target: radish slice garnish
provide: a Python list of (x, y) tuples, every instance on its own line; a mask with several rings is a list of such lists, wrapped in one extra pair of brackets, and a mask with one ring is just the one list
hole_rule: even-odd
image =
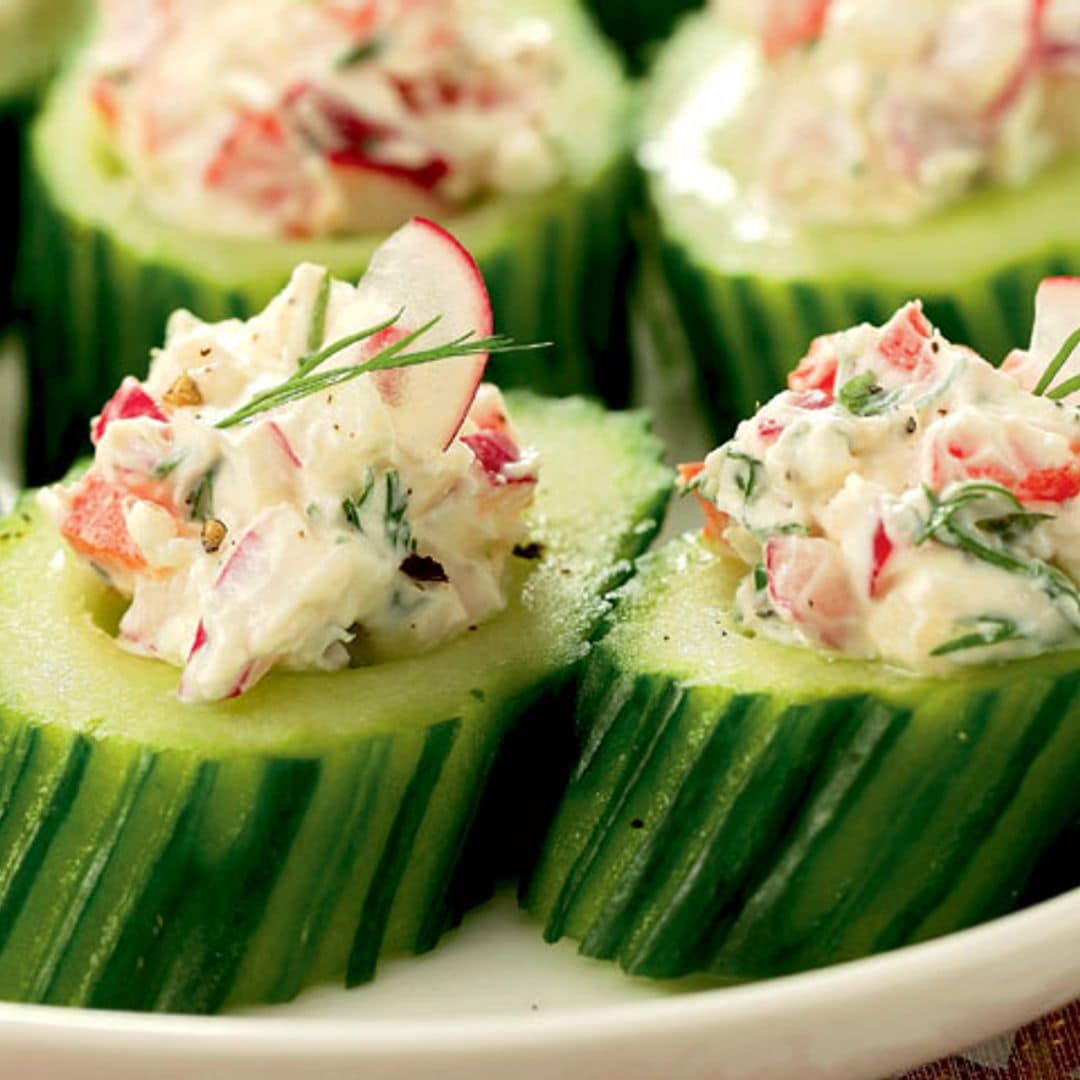
[[(412, 352), (469, 334), (481, 338), (493, 334), (492, 309), (484, 280), (473, 258), (450, 233), (427, 219), (415, 218), (391, 236), (376, 252), (359, 287), (364, 293), (380, 300), (387, 310), (402, 309), (400, 326), (416, 328), (439, 316), (439, 322), (410, 348)], [(392, 401), (383, 401), (399, 440), (421, 454), (427, 449), (443, 450), (450, 445), (468, 414), (486, 367), (487, 353), (482, 353), (399, 370)]]

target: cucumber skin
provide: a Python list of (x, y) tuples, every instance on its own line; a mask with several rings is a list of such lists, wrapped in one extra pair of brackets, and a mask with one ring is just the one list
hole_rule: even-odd
[[(592, 652), (579, 681), (576, 711), (579, 760), (533, 876), (521, 893), (523, 905), (544, 922), (546, 940), (573, 937), (584, 955), (614, 960), (632, 974), (669, 978), (698, 972), (729, 981), (769, 977), (854, 959), (970, 926), (1015, 907), (1041, 856), (1062, 842), (1080, 810), (1080, 668), (1040, 675), (1037, 661), (1012, 683), (1007, 673), (977, 694), (943, 684), (921, 695), (846, 692), (807, 701), (732, 689), (692, 675), (677, 677), (643, 668), (607, 640)], [(646, 588), (647, 570), (665, 555), (647, 556), (627, 592)], [(762, 676), (774, 675), (763, 657)]]
[[(476, 822), (482, 801), (489, 816), (507, 805), (495, 788), (515, 785), (496, 771), (514, 732), (567, 729), (566, 670), (559, 670), (501, 700), (476, 698), (464, 714), (435, 717), (397, 732), (361, 734), (321, 752), (210, 750), (140, 744), (124, 736), (97, 732), (104, 719), (79, 732), (14, 706), (0, 685), (0, 998), (24, 1002), (210, 1014), (226, 1007), (285, 1001), (315, 982), (345, 979), (348, 986), (368, 981), (386, 955), (428, 951), (469, 905), (488, 896), (498, 870), (515, 862), (522, 835), (510, 817)], [(670, 475), (658, 467), (659, 444), (651, 440), (632, 453), (644, 481), (619, 534), (604, 538), (612, 556), (594, 590), (600, 596), (627, 579), (636, 556), (656, 534), (670, 490)], [(34, 521), (26, 504), (0, 523), (0, 545), (18, 544)], [(544, 407), (572, 416), (562, 403)]]
[(597, 20), (606, 33), (622, 46), (633, 64), (640, 69), (647, 60), (649, 48), (668, 34), (681, 15), (702, 6), (702, 0), (589, 0), (589, 4)]
[[(786, 386), (787, 377), (816, 336), (843, 330), (862, 322), (884, 324), (899, 307), (915, 297), (904, 288), (845, 280), (789, 281), (745, 275), (727, 275), (702, 265), (656, 222), (643, 245), (642, 298), (633, 311), (638, 324), (670, 365), (692, 365), (697, 373), (699, 389), (718, 438), (727, 437), (741, 418), (751, 414)], [(928, 318), (950, 341), (969, 346), (995, 364), (1030, 338), (1035, 290), (1044, 277), (1080, 274), (1080, 253), (1063, 250), (1016, 262), (975, 282), (960, 283), (947, 294), (934, 291), (920, 294)], [(672, 310), (678, 318), (677, 334), (660, 320)], [(686, 355), (671, 356), (673, 338), (686, 342)]]
[[(64, 471), (87, 446), (88, 423), (127, 373), (144, 377), (151, 349), (161, 344), (167, 318), (175, 309), (186, 308), (208, 321), (254, 315), (286, 282), (274, 279), (223, 288), (170, 264), (168, 251), (149, 261), (92, 222), (69, 217), (53, 196), (36, 160), (33, 132), (25, 174), (23, 235), (16, 287), (18, 303), (26, 317), (29, 383), (35, 406), (27, 429), (27, 470), (31, 483), (45, 483)], [(488, 255), (476, 253), (493, 302), (496, 328), (523, 343), (554, 342), (554, 348), (491, 358), (487, 377), (505, 387), (525, 386), (544, 394), (594, 393), (616, 407), (628, 400), (630, 369), (627, 359), (625, 281), (629, 271), (630, 247), (623, 223), (635, 176), (628, 159), (610, 163), (589, 189), (569, 189), (548, 214), (523, 215), (507, 225), (505, 247)], [(344, 262), (330, 267), (338, 277), (359, 278), (366, 264)], [(304, 260), (304, 246), (296, 245), (296, 262)]]

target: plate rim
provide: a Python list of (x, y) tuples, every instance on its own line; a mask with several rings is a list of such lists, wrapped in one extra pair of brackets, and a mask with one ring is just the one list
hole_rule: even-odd
[[(1005, 957), (1051, 947), (1063, 938), (1080, 941), (1080, 887), (1061, 895), (967, 929), (877, 955), (801, 973), (734, 986), (695, 990), (665, 998), (575, 1007), (559, 1006), (525, 1015), (424, 1019), (281, 1017), (146, 1013), (0, 1002), (0, 1042), (7, 1051), (54, 1036), (100, 1044), (102, 1039), (135, 1051), (149, 1046), (165, 1052), (182, 1043), (186, 1054), (256, 1051), (308, 1061), (373, 1053), (413, 1058), (430, 1053), (473, 1053), (486, 1050), (533, 1051), (550, 1045), (552, 1038), (595, 1044), (633, 1032), (667, 1037), (718, 1021), (728, 1025), (758, 1024), (793, 1011), (831, 1011), (871, 994), (911, 992), (946, 971), (954, 977), (977, 977)], [(1070, 1003), (1080, 992), (1080, 950), (1071, 961), (1063, 962), (1062, 990), (1048, 991), (1039, 1013)], [(981, 1038), (1001, 1033), (992, 1027)]]

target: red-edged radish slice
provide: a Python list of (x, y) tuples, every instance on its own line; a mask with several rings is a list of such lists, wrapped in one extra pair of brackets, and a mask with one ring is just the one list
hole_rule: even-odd
[[(440, 216), (447, 212), (449, 206), (433, 192), (431, 183), (420, 183), (407, 171), (394, 166), (384, 165), (353, 155), (335, 154), (328, 157), (335, 179), (349, 206), (348, 216), (357, 226), (374, 231), (387, 231), (401, 226), (414, 216)], [(428, 179), (435, 173), (432, 166), (432, 172), (421, 174)]]
[(778, 612), (827, 646), (841, 649), (857, 623), (856, 599), (840, 554), (831, 543), (823, 539), (795, 536), (772, 536), (766, 544), (765, 557), (769, 598)]
[[(483, 339), (493, 332), (492, 308), (483, 277), (473, 258), (450, 233), (429, 220), (416, 217), (396, 232), (376, 251), (359, 287), (389, 309), (403, 309), (399, 326), (412, 330), (439, 316), (437, 325), (408, 349), (414, 351), (451, 341), (467, 333)], [(443, 450), (453, 441), (471, 407), (486, 368), (487, 353), (480, 353), (397, 370), (392, 393), (383, 396), (384, 404), (400, 441), (421, 451), (427, 448)]]

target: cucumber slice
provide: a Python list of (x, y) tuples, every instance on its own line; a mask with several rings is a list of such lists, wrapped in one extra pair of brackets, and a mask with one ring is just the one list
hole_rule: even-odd
[[(640, 414), (611, 414), (578, 399), (554, 402), (518, 394), (510, 402), (524, 435), (543, 455), (543, 474), (528, 533), (544, 556), (514, 560), (516, 580), (507, 612), (426, 656), (333, 674), (273, 674), (241, 700), (204, 707), (182, 706), (175, 698), (176, 670), (120, 651), (103, 629), (118, 620), (117, 596), (73, 560), (58, 560), (58, 539), (28, 498), (0, 529), (0, 690), (0, 999), (203, 1013), (236, 1004), (287, 1000), (309, 983), (345, 976), (350, 985), (371, 978), (382, 955), (431, 948), (447, 924), (459, 894), (479, 889), (460, 875), (478, 807), (502, 741), (531, 710), (545, 710), (602, 614), (606, 590), (629, 573), (631, 559), (652, 538), (666, 501), (671, 479)], [(544, 722), (557, 729), (559, 714), (548, 710)]]
[[(1030, 337), (1034, 289), (1044, 276), (1080, 273), (1080, 223), (1063, 211), (1080, 193), (1080, 153), (1062, 160), (1021, 190), (984, 189), (925, 221), (906, 227), (806, 227), (784, 236), (762, 236), (735, 189), (722, 198), (715, 193), (732, 179), (709, 164), (713, 153), (722, 152), (724, 130), (708, 136), (702, 119), (716, 115), (719, 101), (737, 101), (762, 73), (756, 49), (715, 17), (689, 17), (661, 53), (645, 98), (640, 156), (646, 167), (655, 223), (647, 242), (651, 258), (662, 268), (712, 412), (721, 432), (777, 392), (813, 337), (862, 322), (883, 323), (904, 301), (923, 298), (929, 318), (952, 340), (967, 344), (995, 363)], [(650, 326), (659, 341), (670, 333), (655, 319)]]
[(629, 972), (665, 978), (698, 971), (735, 979), (766, 977), (859, 957), (959, 929), (1014, 907), (1035, 863), (1080, 811), (1080, 657), (1076, 652), (972, 671), (946, 681), (918, 679), (867, 662), (839, 661), (738, 633), (729, 609), (742, 568), (686, 537), (641, 560), (638, 577), (623, 590), (612, 629), (587, 662), (577, 702), (580, 759), (523, 900), (543, 920), (548, 940), (570, 935), (587, 955), (617, 960)]
[(605, 32), (620, 44), (638, 68), (648, 57), (648, 47), (668, 35), (682, 13), (701, 7), (703, 0), (589, 0), (590, 7)]
[[(297, 263), (306, 260), (328, 266), (337, 277), (358, 279), (383, 234), (314, 242), (210, 236), (169, 225), (153, 217), (99, 152), (77, 77), (71, 73), (55, 85), (30, 136), (24, 247), (18, 291), (30, 318), (31, 381), (36, 407), (29, 436), (30, 475), (40, 481), (65, 468), (86, 442), (86, 421), (125, 373), (142, 375), (169, 313), (185, 306), (209, 320), (255, 314), (278, 292)], [(486, 202), (445, 222), (479, 262), (491, 294), (497, 329), (523, 342), (554, 341), (556, 349), (492, 359), (488, 374), (496, 382), (558, 394), (587, 390), (621, 404), (628, 394), (629, 369), (621, 339), (625, 318), (619, 284), (628, 248), (623, 221), (632, 177), (623, 142), (629, 94), (616, 57), (575, 0), (513, 0), (516, 5), (552, 21), (569, 57), (555, 110), (568, 156), (569, 177), (556, 189), (536, 196)]]

